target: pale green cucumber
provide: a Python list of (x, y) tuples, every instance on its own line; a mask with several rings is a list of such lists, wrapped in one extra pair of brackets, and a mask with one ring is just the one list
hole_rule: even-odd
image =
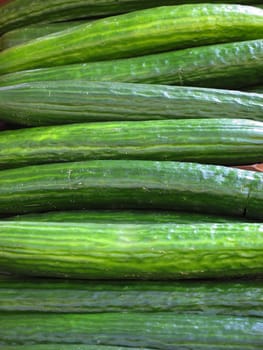
[[(71, 80), (69, 81), (52, 81), (34, 82), (23, 84), (0, 87), (0, 112), (2, 120), (15, 124), (30, 126), (40, 126), (61, 124), (120, 120), (124, 121), (131, 120), (176, 119), (216, 118), (251, 119), (263, 121), (263, 95), (229, 90), (145, 84), (106, 82), (96, 82)], [(187, 121), (190, 127), (192, 121)], [(152, 125), (158, 125), (157, 121)], [(231, 121), (224, 121), (230, 124)]]
[(53, 313), (92, 313), (123, 312), (167, 312), (210, 315), (222, 314), (229, 315), (263, 317), (263, 281), (259, 280), (199, 281), (158, 282), (138, 281), (101, 282), (57, 279), (35, 279), (0, 276), (0, 311), (20, 313), (32, 312)]
[(158, 224), (127, 224), (83, 223), (69, 222), (65, 223), (51, 222), (1, 221), (0, 226), (0, 260), (1, 272), (12, 273), (21, 275), (83, 279), (108, 280), (131, 279), (155, 280), (204, 278), (253, 277), (263, 275), (263, 224), (249, 223)]

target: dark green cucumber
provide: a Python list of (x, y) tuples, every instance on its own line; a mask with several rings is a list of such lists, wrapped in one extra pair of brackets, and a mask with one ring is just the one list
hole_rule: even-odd
[[(1, 9), (0, 26), (0, 33), (8, 31), (11, 29), (34, 23), (58, 21), (86, 17), (91, 17), (105, 15), (109, 15), (127, 12), (145, 8), (153, 7), (161, 5), (170, 5), (192, 3), (197, 3), (201, 0), (153, 0), (149, 1), (133, 0), (102, 0), (98, 1), (90, 0), (55, 0), (42, 2), (44, 0), (13, 0), (4, 5)], [(254, 4), (261, 3), (261, 0), (239, 0), (238, 4)], [(236, 3), (236, 0), (224, 0), (224, 3)], [(214, 3), (222, 2), (222, 0), (210, 0)]]
[(0, 109), (1, 119), (16, 124), (31, 126), (37, 126), (98, 121), (129, 120), (200, 118), (242, 118), (263, 121), (263, 95), (242, 92), (231, 90), (170, 86), (150, 84), (143, 84), (108, 82), (95, 82), (75, 80), (67, 81), (50, 81), (36, 82), (0, 87)]
[(238, 88), (253, 85), (261, 84), (263, 79), (263, 40), (255, 40), (241, 42), (213, 45), (187, 49), (146, 56), (132, 58), (93, 63), (79, 64), (50, 68), (25, 71), (4, 75), (0, 77), (0, 85), (15, 85), (21, 83), (37, 81), (64, 80), (71, 80), (112, 81), (142, 83), (197, 86), (205, 87), (228, 88)]
[(241, 119), (226, 119), (201, 119), (177, 120), (113, 122), (74, 124), (57, 126), (21, 129), (2, 132), (0, 136), (0, 169), (13, 168), (21, 166), (65, 162), (98, 159), (127, 159), (188, 161), (202, 163), (233, 165), (251, 164), (263, 162), (263, 122)]
[(0, 260), (1, 272), (30, 276), (36, 276), (99, 280), (139, 279), (146, 280), (165, 280), (203, 278), (251, 277), (263, 276), (263, 225), (259, 223), (226, 223), (182, 224), (129, 224), (81, 223), (71, 222), (65, 223), (51, 222), (1, 221), (0, 226)]
[(29, 279), (6, 278), (0, 277), (0, 312), (17, 312), (79, 313), (136, 312), (166, 312), (212, 314), (224, 314), (240, 316), (263, 316), (263, 280), (254, 281), (227, 281), (223, 282), (207, 281), (156, 282), (98, 282), (61, 280)]
[(262, 335), (263, 322), (261, 318), (211, 315), (176, 315), (172, 313), (156, 313), (150, 314), (136, 313), (91, 314), (81, 315), (77, 314), (57, 315), (30, 314), (24, 315), (2, 315), (0, 322), (0, 337), (2, 345), (13, 345), (46, 343), (74, 343), (96, 345), (94, 344), (136, 347), (145, 347), (162, 350), (185, 349), (201, 350), (205, 349), (220, 350), (226, 349), (247, 350), (262, 349), (263, 342)]
[(261, 85), (257, 85), (259, 86), (253, 86), (249, 88), (246, 89), (246, 91), (254, 93), (263, 94), (263, 86)]
[(109, 346), (99, 345), (86, 345), (72, 344), (68, 345), (60, 344), (36, 344), (34, 345), (27, 345), (5, 346), (5, 350), (130, 350), (128, 349), (137, 350), (149, 350), (151, 349), (141, 348), (143, 347), (138, 348), (130, 347)]
[(117, 208), (172, 209), (190, 211), (220, 215), (245, 216), (248, 218), (263, 219), (262, 207), (263, 201), (263, 174), (259, 173), (221, 166), (163, 161), (121, 160), (94, 160), (94, 161), (63, 163), (32, 166), (14, 169), (2, 170), (0, 174), (0, 211), (2, 215), (39, 212), (54, 210), (69, 210), (105, 208)]
[[(26, 214), (5, 218), (5, 220), (25, 221), (56, 222), (80, 222), (109, 223), (141, 223), (139, 224), (148, 223), (173, 223), (177, 224), (200, 223), (216, 223), (237, 222), (241, 220), (241, 218), (227, 217), (212, 215), (206, 215), (193, 213), (170, 211), (128, 210), (120, 210), (122, 211), (114, 210), (82, 210), (78, 211), (60, 211), (48, 212), (37, 214)], [(241, 222), (245, 222), (243, 218)]]
[(111, 346), (99, 345), (93, 345), (67, 344), (39, 344), (35, 344), (33, 345), (23, 345), (7, 346), (5, 345), (4, 349), (7, 350), (130, 350), (128, 349), (137, 350), (149, 350), (151, 349), (128, 347)]
[(77, 25), (84, 23), (83, 19), (82, 21), (58, 22), (60, 23), (42, 24), (28, 25), (28, 26), (17, 29), (12, 30), (6, 33), (0, 37), (0, 49), (4, 50), (5, 49), (24, 43), (29, 41), (46, 35), (64, 30), (68, 28), (71, 28)]
[(192, 5), (165, 6), (133, 12), (98, 20), (56, 33), (51, 34), (12, 48), (0, 52), (0, 74), (4, 74), (28, 69), (63, 65), (72, 63), (87, 62), (92, 62), (100, 60), (108, 60), (116, 58), (139, 56), (152, 53), (203, 45), (245, 40), (258, 39), (263, 38), (263, 10), (255, 7), (236, 5), (214, 4), (198, 4)]

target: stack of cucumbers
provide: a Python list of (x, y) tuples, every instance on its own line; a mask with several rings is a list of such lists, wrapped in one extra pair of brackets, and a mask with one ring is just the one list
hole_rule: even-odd
[(195, 0), (11, 0), (0, 7), (0, 199), (0, 350), (258, 350), (263, 348), (263, 172), (244, 170), (244, 166), (259, 169), (255, 164), (263, 163), (263, 17), (262, 0), (211, 0), (206, 3)]

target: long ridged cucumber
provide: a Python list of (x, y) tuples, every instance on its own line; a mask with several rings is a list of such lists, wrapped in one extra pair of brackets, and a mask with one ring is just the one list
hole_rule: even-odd
[(35, 312), (62, 313), (129, 312), (164, 312), (214, 314), (224, 314), (242, 316), (263, 316), (263, 281), (232, 281), (217, 282), (213, 281), (191, 282), (187, 281), (175, 282), (104, 282), (72, 281), (68, 280), (28, 279), (6, 278), (0, 277), (0, 312)]
[(255, 7), (236, 5), (214, 4), (197, 4), (190, 5), (166, 6), (138, 11), (98, 20), (87, 24), (83, 24), (67, 30), (45, 36), (21, 45), (0, 52), (0, 74), (4, 74), (28, 69), (63, 65), (73, 63), (88, 62), (126, 57), (139, 56), (152, 53), (210, 44), (263, 38), (263, 10)]
[(128, 349), (137, 350), (151, 350), (149, 349), (144, 348), (128, 347), (111, 346), (99, 345), (93, 345), (67, 344), (39, 344), (36, 344), (32, 345), (23, 345), (7, 346), (5, 345), (4, 349), (7, 350), (130, 350)]
[(217, 350), (229, 349), (243, 350), (262, 349), (263, 342), (262, 337), (263, 322), (261, 318), (249, 317), (241, 317), (218, 315), (176, 315), (172, 313), (155, 313), (151, 314), (139, 313), (87, 314), (46, 315), (29, 314), (25, 315), (2, 315), (0, 322), (0, 337), (2, 345), (14, 344), (61, 343), (97, 344), (136, 347), (145, 347), (163, 350), (186, 349), (202, 350), (206, 349)]
[(263, 224), (257, 223), (169, 224), (117, 224), (40, 222), (2, 221), (0, 225), (0, 260), (1, 272), (32, 276), (56, 277), (65, 278), (105, 280), (133, 279), (154, 280), (205, 278), (250, 277), (263, 276)]
[(2, 132), (0, 136), (0, 169), (13, 168), (21, 166), (41, 164), (101, 159), (167, 160), (229, 165), (248, 164), (263, 162), (263, 122), (241, 119), (226, 119), (199, 119), (179, 120), (111, 122), (75, 124), (14, 130)]
[(33, 345), (24, 345), (6, 346), (6, 344), (4, 350), (130, 350), (128, 349), (137, 350), (151, 350), (149, 349), (144, 348), (128, 347), (111, 346), (99, 345), (93, 345), (67, 344), (39, 344), (35, 344)]
[[(193, 213), (171, 211), (129, 210), (82, 210), (78, 211), (58, 211), (33, 214), (25, 214), (11, 217), (11, 220), (19, 221), (60, 222), (80, 222), (109, 223), (141, 223), (139, 224), (148, 223), (173, 223), (177, 224), (198, 223), (217, 223), (236, 222), (242, 220), (244, 223), (244, 219), (232, 217), (228, 217), (212, 215), (208, 215)], [(4, 219), (10, 221), (10, 217)]]
[[(44, 0), (14, 0), (4, 5), (1, 9), (0, 26), (0, 33), (19, 27), (33, 23), (58, 21), (85, 17), (91, 17), (105, 15), (109, 15), (127, 12), (145, 8), (153, 7), (163, 5), (171, 5), (191, 3), (199, 3), (201, 0), (153, 0), (149, 1), (133, 0), (95, 0), (55, 0), (42, 2)], [(238, 4), (254, 4), (261, 3), (261, 0), (239, 0)], [(236, 3), (236, 0), (224, 0), (224, 3)], [(215, 3), (222, 2), (222, 0), (211, 0), (210, 2)]]
[(263, 121), (263, 95), (242, 92), (230, 90), (158, 85), (152, 84), (143, 84), (108, 82), (96, 82), (72, 80), (68, 81), (50, 81), (36, 82), (0, 87), (0, 111), (1, 119), (11, 123), (30, 126), (37, 126), (98, 121), (129, 120), (200, 118), (242, 118)]
[(54, 210), (68, 210), (104, 208), (117, 208), (172, 209), (190, 211), (220, 215), (245, 216), (248, 218), (263, 219), (262, 207), (263, 201), (263, 174), (259, 173), (221, 166), (163, 161), (121, 160), (96, 160), (91, 161), (38, 165), (0, 171), (0, 214), (14, 214), (40, 212)]
[(69, 22), (65, 22), (45, 24), (40, 24), (30, 25), (17, 29), (12, 30), (6, 33), (0, 37), (0, 49), (3, 50), (29, 41), (49, 34), (64, 30), (68, 28), (71, 28), (77, 25), (85, 23), (82, 21), (71, 21)]
[(205, 46), (133, 58), (83, 64), (78, 64), (59, 67), (48, 68), (25, 71), (0, 76), (0, 85), (13, 85), (26, 82), (54, 80), (71, 80), (112, 81), (159, 84), (179, 85), (224, 88), (238, 88), (253, 85), (261, 84), (263, 77), (263, 40), (255, 40), (240, 42)]

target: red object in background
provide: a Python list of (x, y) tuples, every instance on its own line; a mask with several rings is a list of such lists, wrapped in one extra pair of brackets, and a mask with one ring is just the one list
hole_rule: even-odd
[(0, 131), (5, 129), (5, 125), (3, 121), (2, 123), (0, 120)]
[(254, 171), (263, 172), (263, 163), (257, 163), (259, 164), (248, 165), (240, 166), (236, 167), (238, 168), (246, 170), (250, 170)]
[(11, 0), (0, 0), (0, 5), (2, 5), (7, 2)]

